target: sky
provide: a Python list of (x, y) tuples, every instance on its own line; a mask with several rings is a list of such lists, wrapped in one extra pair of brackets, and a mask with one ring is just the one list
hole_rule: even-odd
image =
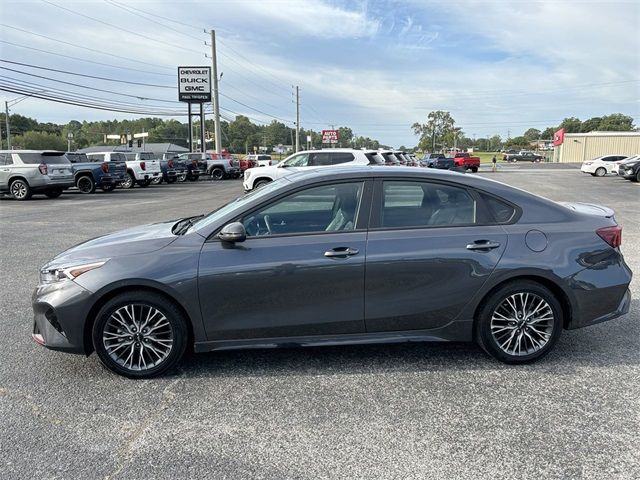
[[(430, 110), (448, 110), (468, 137), (517, 136), (530, 126), (541, 129), (559, 124), (564, 117), (588, 118), (618, 112), (632, 116), (640, 126), (640, 1), (581, 1), (351, 0), (270, 0), (198, 1), (104, 0), (80, 1), (52, 0), (21, 1), (0, 0), (0, 83), (101, 103), (116, 103), (153, 113), (185, 113), (186, 105), (177, 102), (177, 65), (211, 65), (208, 29), (216, 29), (222, 113), (226, 119), (242, 113), (257, 123), (268, 123), (275, 118), (291, 126), (295, 120), (294, 84), (300, 88), (300, 126), (317, 130), (349, 125), (357, 135), (369, 136), (391, 146), (414, 146), (418, 140), (410, 128), (414, 122), (424, 123)], [(42, 122), (135, 118), (148, 115), (103, 111), (31, 98), (12, 105), (11, 112), (33, 117)], [(117, 82), (66, 74), (37, 67), (113, 79)], [(0, 91), (1, 104), (22, 95)]]

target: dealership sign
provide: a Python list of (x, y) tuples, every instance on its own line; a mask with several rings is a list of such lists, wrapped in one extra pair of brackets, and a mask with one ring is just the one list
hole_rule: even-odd
[(201, 66), (183, 66), (178, 68), (179, 101), (183, 102), (198, 103), (202, 103), (211, 102), (211, 67)]
[(565, 132), (564, 128), (560, 129), (554, 133), (553, 144), (555, 146), (563, 145)]
[(325, 144), (338, 144), (339, 134), (338, 130), (322, 130), (322, 143)]

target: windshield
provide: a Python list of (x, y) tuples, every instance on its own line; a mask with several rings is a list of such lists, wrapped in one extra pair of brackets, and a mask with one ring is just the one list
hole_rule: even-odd
[(69, 160), (73, 163), (80, 163), (89, 162), (89, 160), (86, 154), (80, 153), (67, 153), (66, 155)]
[(260, 188), (256, 189), (249, 193), (236, 198), (228, 203), (213, 211), (197, 222), (192, 225), (186, 233), (203, 228), (217, 221), (223, 217), (237, 209), (240, 209), (249, 202), (263, 197), (278, 189), (289, 181), (285, 176)]

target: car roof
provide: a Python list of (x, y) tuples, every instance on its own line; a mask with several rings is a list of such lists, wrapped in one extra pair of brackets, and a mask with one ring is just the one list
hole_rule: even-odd
[(0, 150), (0, 153), (53, 153), (58, 153), (62, 154), (67, 153), (63, 151), (51, 150), (36, 150), (24, 149), (16, 150), (18, 149), (14, 149), (10, 150)]

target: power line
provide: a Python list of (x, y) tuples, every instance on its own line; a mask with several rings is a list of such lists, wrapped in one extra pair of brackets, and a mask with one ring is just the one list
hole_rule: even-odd
[(170, 89), (175, 89), (175, 86), (152, 84), (122, 80), (98, 76), (84, 74), (51, 68), (18, 62), (2, 59), (0, 59), (0, 62), (29, 67), (32, 68), (50, 71), (66, 74), (107, 81), (141, 86)]
[(40, 37), (44, 38), (48, 40), (71, 46), (89, 51), (96, 53), (113, 57), (137, 63), (161, 68), (169, 70), (175, 70), (175, 68), (156, 64), (150, 63), (135, 59), (118, 55), (87, 47), (75, 44), (37, 33), (22, 29), (8, 24), (0, 23), (0, 25), (6, 28), (10, 28), (21, 32)]
[(219, 93), (219, 95), (239, 104), (256, 112), (281, 121), (293, 123), (291, 120), (289, 120), (276, 116), (270, 114), (250, 106), (242, 102), (236, 100), (229, 96), (222, 93)]
[(116, 65), (99, 62), (94, 61), (72, 56), (62, 54), (46, 50), (36, 48), (24, 45), (18, 44), (0, 39), (0, 43), (3, 43), (17, 47), (39, 52), (70, 59), (83, 62), (114, 68), (133, 71), (142, 73), (158, 75), (165, 76), (175, 77), (174, 74), (163, 73), (146, 70), (138, 69)]
[(117, 29), (117, 30), (126, 32), (154, 42), (166, 45), (175, 49), (189, 51), (201, 54), (204, 52), (180, 46), (147, 36), (141, 33), (126, 29), (120, 26), (89, 16), (54, 3), (48, 0), (40, 0), (45, 3), (73, 14), (99, 23)]

